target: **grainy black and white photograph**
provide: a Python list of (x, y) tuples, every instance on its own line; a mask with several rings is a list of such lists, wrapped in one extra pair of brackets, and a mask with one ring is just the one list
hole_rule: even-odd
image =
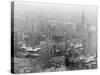
[(11, 72), (16, 74), (31, 73), (51, 72), (71, 71), (76, 70), (80, 70), (97, 69), (97, 15), (97, 6), (87, 5), (83, 5), (65, 4), (47, 3), (37, 2), (33, 2), (15, 1), (11, 3), (11, 47), (12, 45), (11, 54)]

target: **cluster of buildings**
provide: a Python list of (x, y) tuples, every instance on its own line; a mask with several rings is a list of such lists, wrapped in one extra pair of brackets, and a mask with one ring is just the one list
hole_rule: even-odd
[[(85, 21), (86, 21), (84, 12), (83, 10), (81, 17), (81, 22), (77, 24), (73, 23), (69, 23), (65, 21), (53, 20), (55, 19), (51, 20), (47, 18), (48, 19), (45, 19), (40, 17), (40, 18), (36, 20), (37, 19), (31, 19), (34, 21), (30, 21), (30, 18), (29, 20), (27, 16), (26, 18), (26, 22), (27, 30), (29, 26), (29, 31), (32, 33), (37, 33), (38, 35), (38, 33), (42, 35), (46, 35), (51, 38), (53, 35), (61, 35), (59, 34), (66, 36), (64, 37), (70, 40), (73, 39), (78, 39), (78, 41), (80, 40), (83, 45), (85, 49), (84, 52), (86, 55), (88, 54), (92, 55), (96, 53), (97, 40), (96, 29), (97, 31), (96, 26), (97, 25), (88, 24), (87, 25)], [(28, 38), (28, 35), (25, 35), (23, 31), (23, 33), (19, 32), (18, 34), (19, 38), (21, 35), (21, 39), (24, 40), (26, 38)], [(32, 35), (35, 36), (34, 34)], [(26, 29), (25, 31), (27, 31)]]

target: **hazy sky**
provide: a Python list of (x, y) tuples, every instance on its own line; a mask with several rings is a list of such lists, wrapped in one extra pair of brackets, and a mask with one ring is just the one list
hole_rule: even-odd
[(14, 14), (15, 12), (15, 18), (25, 19), (24, 18), (25, 16), (34, 17), (34, 16), (43, 15), (53, 17), (64, 18), (69, 22), (79, 23), (80, 21), (81, 16), (83, 11), (84, 11), (85, 16), (86, 20), (86, 23), (92, 24), (96, 25), (97, 23), (97, 7), (95, 6), (90, 6), (76, 5), (69, 5), (65, 4), (67, 5), (63, 4), (65, 5), (61, 4), (57, 4), (45, 3), (41, 3), (27, 2), (15, 2), (15, 9)]

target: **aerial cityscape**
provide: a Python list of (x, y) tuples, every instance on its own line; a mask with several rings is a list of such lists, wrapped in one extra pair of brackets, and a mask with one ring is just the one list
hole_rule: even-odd
[(11, 71), (13, 71), (12, 73), (18, 74), (23, 73), (30, 73), (49, 72), (67, 71), (74, 70), (94, 69), (98, 68), (97, 67), (97, 8), (96, 6), (80, 5), (75, 5), (59, 4), (47, 3), (43, 3), (25, 2), (15, 1), (14, 3), (13, 1), (13, 6), (11, 12), (13, 12), (13, 14), (11, 16), (11, 24), (12, 28), (11, 33), (12, 34), (11, 37), (13, 49), (11, 50), (12, 54), (11, 59)]

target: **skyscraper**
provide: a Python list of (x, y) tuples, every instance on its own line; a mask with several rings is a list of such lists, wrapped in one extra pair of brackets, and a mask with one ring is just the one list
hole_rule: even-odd
[(82, 11), (81, 19), (80, 23), (77, 24), (76, 29), (76, 35), (78, 39), (83, 40), (85, 39), (85, 32), (86, 34), (85, 30), (86, 32), (85, 28), (86, 30), (85, 18), (84, 11)]

